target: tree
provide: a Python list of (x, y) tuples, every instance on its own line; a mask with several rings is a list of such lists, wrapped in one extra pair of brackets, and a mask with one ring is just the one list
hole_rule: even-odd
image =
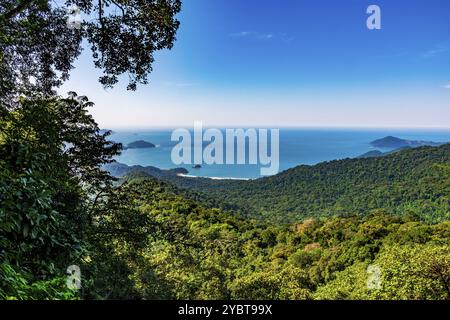
[[(154, 51), (172, 47), (179, 24), (175, 17), (181, 7), (181, 0), (67, 0), (62, 3), (44, 0), (0, 0), (0, 266), (2, 273), (0, 280), (0, 298), (71, 298), (74, 292), (66, 292), (64, 277), (66, 267), (74, 262), (81, 263), (90, 256), (103, 258), (112, 254), (108, 267), (96, 262), (93, 269), (102, 270), (123, 266), (122, 260), (115, 256), (108, 243), (95, 240), (106, 230), (96, 224), (103, 214), (105, 222), (110, 216), (113, 222), (123, 220), (123, 215), (114, 210), (111, 190), (113, 179), (101, 168), (120, 152), (121, 145), (107, 141), (108, 133), (102, 134), (87, 110), (93, 104), (85, 97), (72, 93), (66, 98), (57, 97), (55, 89), (68, 79), (74, 62), (81, 53), (84, 39), (89, 45), (96, 68), (103, 69), (103, 75), (99, 80), (106, 87), (115, 86), (120, 75), (129, 75), (128, 90), (135, 90), (138, 83), (145, 84), (152, 69)], [(78, 26), (69, 24), (68, 7), (87, 16)], [(133, 296), (134, 290), (127, 287), (120, 294)], [(112, 215), (106, 216), (104, 210), (107, 202)], [(105, 294), (102, 288), (90, 296)], [(122, 281), (117, 287), (124, 286), (128, 281)]]
[[(49, 292), (47, 285), (59, 284), (65, 289), (65, 282), (54, 279), (64, 277), (67, 266), (79, 262), (86, 253), (86, 239), (92, 224), (92, 208), (99, 197), (112, 186), (112, 178), (101, 170), (101, 165), (110, 162), (120, 149), (120, 145), (107, 142), (108, 133), (101, 134), (97, 125), (85, 109), (93, 104), (86, 99), (71, 92), (68, 98), (30, 99), (20, 99), (19, 106), (0, 119), (0, 266), (11, 275), (0, 279), (1, 288), (5, 288), (2, 296), (22, 298), (23, 287), (31, 289), (32, 297), (42, 297), (42, 292)], [(39, 292), (31, 288), (42, 288)]]
[(403, 246), (393, 245), (385, 248), (378, 257), (376, 262), (380, 267), (382, 271), (382, 288), (373, 294), (379, 299), (414, 299), (423, 300), (427, 299), (436, 300), (446, 300), (450, 299), (450, 245), (440, 245), (424, 244), (405, 245)]
[(369, 274), (368, 263), (358, 262), (350, 266), (341, 272), (337, 272), (334, 280), (319, 288), (315, 294), (315, 298), (320, 299), (370, 299), (393, 300), (448, 300), (450, 296), (450, 245), (438, 245), (431, 243), (426, 244), (390, 245), (385, 247), (372, 264), (380, 269), (378, 289), (368, 286)]
[[(12, 108), (17, 102), (17, 97), (22, 94), (28, 95), (33, 94), (48, 96), (54, 94), (53, 90), (69, 78), (69, 72), (73, 67), (73, 63), (82, 51), (82, 41), (86, 39), (91, 48), (95, 66), (103, 70), (104, 75), (98, 80), (106, 87), (112, 87), (117, 83), (119, 75), (126, 74), (129, 78), (128, 89), (135, 90), (138, 83), (144, 84), (148, 83), (148, 74), (152, 71), (153, 55), (155, 51), (172, 47), (179, 24), (175, 16), (181, 9), (181, 0), (65, 0), (65, 6), (60, 7), (52, 1), (38, 0), (0, 0), (0, 105)], [(80, 28), (69, 28), (67, 10), (74, 6), (88, 17), (80, 23)]]

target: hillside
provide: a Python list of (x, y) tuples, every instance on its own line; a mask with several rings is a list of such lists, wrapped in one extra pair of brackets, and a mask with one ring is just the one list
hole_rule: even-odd
[(330, 216), (354, 214), (364, 215), (375, 209), (385, 209), (394, 214), (403, 215), (407, 214), (416, 215), (427, 221), (439, 221), (450, 218), (450, 143), (439, 147), (424, 147), (405, 150), (381, 157), (356, 159), (347, 159), (321, 163), (313, 166), (302, 165), (280, 173), (274, 176), (248, 181), (220, 181), (208, 179), (172, 177), (166, 179), (180, 187), (199, 192), (210, 205), (260, 218), (267, 218), (280, 222), (290, 222), (313, 216)]
[[(285, 226), (243, 218), (215, 209), (205, 208), (201, 203), (187, 199), (172, 186), (150, 178), (146, 180), (131, 181), (114, 190), (114, 205), (106, 216), (99, 217), (100, 233), (109, 230), (127, 230), (124, 234), (117, 233), (109, 234), (103, 238), (105, 248), (115, 248), (96, 253), (85, 267), (90, 271), (105, 268), (94, 274), (99, 296), (106, 292), (113, 298), (166, 299), (449, 299), (448, 278), (442, 277), (448, 269), (450, 226), (448, 222), (432, 225), (416, 221), (410, 217), (404, 218), (378, 213), (362, 218), (357, 217), (318, 219), (308, 219), (301, 223)], [(383, 269), (380, 287), (375, 291), (367, 287), (368, 267), (372, 264)], [(116, 272), (118, 267), (121, 271), (122, 280), (108, 278), (111, 272)]]

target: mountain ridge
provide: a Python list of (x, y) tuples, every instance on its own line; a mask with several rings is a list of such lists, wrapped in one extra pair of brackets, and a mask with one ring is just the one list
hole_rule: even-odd
[(280, 222), (291, 222), (314, 216), (343, 216), (351, 214), (365, 215), (374, 210), (385, 210), (393, 214), (414, 214), (427, 221), (439, 221), (450, 218), (450, 143), (437, 147), (422, 147), (403, 150), (381, 157), (348, 159), (328, 161), (311, 166), (301, 165), (287, 170), (273, 176), (246, 181), (228, 181), (170, 176), (163, 179), (181, 188), (194, 193), (212, 206), (262, 219), (270, 219)]

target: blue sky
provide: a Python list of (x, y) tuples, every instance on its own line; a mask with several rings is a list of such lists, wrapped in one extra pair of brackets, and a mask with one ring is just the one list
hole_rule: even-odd
[[(70, 79), (60, 91), (74, 90), (89, 97), (96, 105), (91, 111), (102, 127), (153, 127), (192, 126), (194, 120), (203, 121), (205, 126), (346, 127), (450, 127), (450, 1), (446, 0), (277, 0), (185, 0), (179, 18), (181, 23), (174, 49), (157, 53), (149, 85), (139, 87), (137, 92), (126, 91), (126, 77), (114, 90), (104, 90), (97, 80), (100, 72), (94, 69), (88, 49), (78, 61)], [(382, 30), (368, 30), (366, 26), (366, 8), (372, 4), (380, 5), (382, 15)]]

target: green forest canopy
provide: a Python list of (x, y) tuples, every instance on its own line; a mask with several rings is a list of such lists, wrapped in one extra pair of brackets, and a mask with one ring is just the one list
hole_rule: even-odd
[[(244, 183), (232, 182), (218, 183), (201, 179), (160, 181), (137, 173), (120, 186), (101, 168), (120, 152), (121, 145), (108, 141), (109, 132), (102, 132), (88, 110), (93, 104), (89, 99), (72, 92), (66, 97), (56, 96), (55, 89), (68, 79), (73, 63), (79, 55), (83, 39), (89, 43), (95, 65), (103, 71), (100, 81), (106, 88), (116, 84), (120, 75), (129, 74), (128, 89), (134, 90), (138, 83), (147, 83), (155, 51), (172, 47), (179, 22), (174, 18), (181, 8), (178, 0), (131, 1), (119, 0), (68, 0), (67, 5), (75, 4), (93, 20), (83, 21), (80, 29), (67, 29), (65, 11), (44, 0), (0, 0), (0, 299), (182, 299), (446, 299), (450, 296), (449, 238), (449, 146), (411, 150), (382, 158), (335, 161), (311, 167), (301, 166), (272, 177)], [(80, 291), (67, 286), (67, 268), (72, 265), (80, 266), (82, 279)], [(380, 284), (374, 288), (366, 285), (372, 266), (380, 268)], [(106, 15), (105, 5), (117, 5), (117, 15)]]
[(439, 147), (424, 147), (405, 150), (386, 156), (374, 158), (348, 159), (325, 162), (313, 166), (301, 165), (269, 177), (248, 181), (230, 181), (196, 178), (166, 177), (165, 179), (182, 188), (197, 192), (193, 197), (230, 211), (243, 213), (251, 217), (286, 223), (291, 223), (308, 217), (327, 216), (364, 215), (375, 209), (384, 209), (395, 215), (413, 215), (423, 221), (436, 222), (450, 219), (450, 143)]

